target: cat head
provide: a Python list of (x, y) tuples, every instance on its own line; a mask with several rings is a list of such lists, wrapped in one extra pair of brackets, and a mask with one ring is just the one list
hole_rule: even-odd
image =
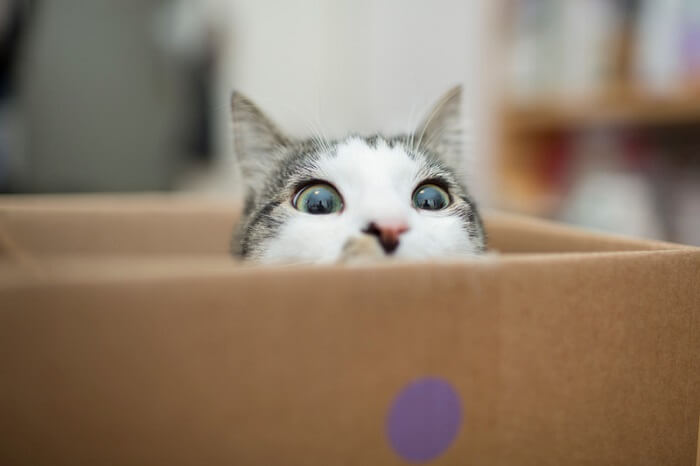
[(377, 135), (367, 137), (353, 136), (331, 141), (319, 138), (299, 140), (287, 137), (245, 96), (235, 91), (231, 101), (235, 149), (247, 195), (244, 210), (233, 244), (233, 253), (242, 258), (261, 262), (332, 263), (339, 261), (359, 244), (369, 245), (374, 254), (399, 259), (418, 260), (480, 254), (485, 251), (485, 235), (477, 208), (457, 174), (462, 162), (460, 119), (461, 88), (454, 88), (441, 99), (413, 134), (388, 137)]

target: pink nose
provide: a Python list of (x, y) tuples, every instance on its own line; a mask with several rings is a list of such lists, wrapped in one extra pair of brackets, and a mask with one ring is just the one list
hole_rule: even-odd
[(371, 222), (363, 232), (375, 236), (386, 253), (391, 254), (398, 248), (400, 235), (409, 230), (409, 226), (401, 222), (379, 222)]

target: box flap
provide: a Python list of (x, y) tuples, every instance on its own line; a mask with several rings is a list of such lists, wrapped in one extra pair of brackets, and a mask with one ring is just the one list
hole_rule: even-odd
[(5, 253), (10, 249), (36, 255), (149, 255), (215, 255), (228, 254), (234, 224), (239, 214), (239, 203), (224, 200), (196, 199), (173, 195), (101, 196), (10, 196), (0, 197), (0, 240)]
[[(173, 195), (133, 196), (6, 196), (0, 198), (0, 250), (5, 256), (21, 254), (42, 255), (220, 255), (228, 253), (235, 223), (240, 211), (238, 203), (224, 200), (196, 199)], [(504, 253), (535, 253), (617, 251), (673, 249), (683, 246), (590, 232), (532, 218), (487, 211), (484, 216), (491, 249)]]

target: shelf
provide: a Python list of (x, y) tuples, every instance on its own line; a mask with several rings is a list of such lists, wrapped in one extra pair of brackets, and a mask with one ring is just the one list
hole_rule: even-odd
[(504, 107), (504, 116), (507, 129), (512, 131), (530, 133), (572, 129), (589, 126), (661, 126), (682, 123), (700, 122), (700, 93), (692, 93), (670, 96), (645, 96), (631, 94), (623, 96), (574, 101), (567, 101), (560, 99), (543, 99), (523, 104), (509, 104)]

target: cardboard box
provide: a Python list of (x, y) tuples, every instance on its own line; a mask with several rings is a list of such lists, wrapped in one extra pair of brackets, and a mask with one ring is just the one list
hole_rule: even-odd
[(412, 264), (368, 267), (242, 267), (226, 255), (237, 208), (226, 203), (169, 197), (74, 197), (0, 198), (0, 465), (114, 464), (213, 465), (395, 465), (420, 462), (433, 465), (695, 464), (700, 413), (700, 249), (589, 233), (540, 221), (492, 213), (485, 217), (492, 245), (503, 254), (487, 259), (445, 264)]

